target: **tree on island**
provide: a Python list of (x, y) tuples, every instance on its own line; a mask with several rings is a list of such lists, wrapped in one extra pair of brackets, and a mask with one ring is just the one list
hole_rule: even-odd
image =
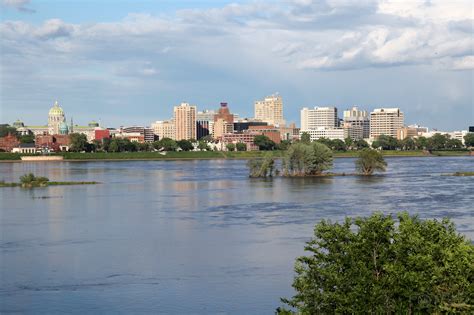
[[(293, 284), (296, 294), (290, 299), (281, 299), (298, 314), (427, 314), (454, 313), (471, 314), (474, 310), (474, 245), (463, 236), (457, 233), (454, 224), (447, 219), (441, 220), (421, 220), (416, 216), (410, 216), (406, 213), (398, 214), (398, 223), (389, 215), (377, 213), (367, 218), (346, 219), (343, 223), (334, 223), (324, 220), (315, 226), (314, 239), (307, 243), (305, 249), (310, 255), (297, 258), (295, 266), (296, 275)], [(293, 314), (293, 311), (279, 308), (277, 314)]]
[(311, 142), (311, 138), (309, 133), (307, 132), (303, 132), (301, 135), (300, 139), (301, 139), (300, 141), (305, 144), (310, 144)]
[(28, 173), (30, 174), (21, 175), (20, 180), (21, 187), (25, 188), (40, 187), (44, 187), (48, 185), (49, 179), (45, 177), (37, 177), (32, 173)]
[(249, 160), (247, 164), (249, 168), (249, 177), (253, 178), (264, 177), (272, 177), (274, 174), (274, 167), (275, 161), (273, 156), (271, 152), (267, 152), (263, 158), (260, 158)]
[(380, 171), (382, 172), (386, 170), (387, 163), (385, 161), (382, 154), (379, 151), (371, 149), (364, 149), (359, 152), (359, 156), (355, 163), (356, 167), (356, 170), (364, 175), (372, 175), (376, 171)]
[(299, 142), (291, 145), (284, 155), (282, 163), (283, 169), (283, 175), (288, 176), (303, 176), (320, 175), (322, 172), (331, 168), (333, 164), (332, 151), (324, 144), (317, 142), (312, 142), (310, 145)]

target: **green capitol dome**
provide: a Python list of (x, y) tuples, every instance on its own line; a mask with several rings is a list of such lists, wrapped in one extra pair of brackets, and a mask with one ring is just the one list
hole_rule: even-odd
[(49, 112), (49, 116), (64, 116), (64, 112), (62, 108), (59, 105), (57, 101), (56, 100), (53, 106), (50, 110)]

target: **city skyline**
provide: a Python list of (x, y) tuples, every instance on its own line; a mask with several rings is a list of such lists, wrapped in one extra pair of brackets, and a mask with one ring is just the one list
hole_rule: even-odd
[(42, 112), (57, 98), (78, 121), (102, 120), (106, 125), (150, 124), (150, 121), (172, 118), (174, 106), (183, 102), (197, 105), (199, 109), (216, 109), (221, 101), (227, 102), (242, 118), (253, 116), (254, 102), (278, 91), (285, 102), (284, 115), (287, 122), (299, 122), (299, 111), (301, 107), (334, 106), (342, 110), (357, 106), (368, 111), (383, 107), (403, 107), (407, 124), (417, 123), (442, 130), (465, 129), (474, 119), (472, 68), (474, 64), (471, 15), (472, 4), (468, 1), (444, 2), (440, 1), (422, 2), (365, 1), (361, 2), (326, 1), (252, 2), (207, 1), (185, 2), (121, 1), (119, 5), (105, 7), (108, 2), (75, 2), (3, 0), (0, 32), (2, 39), (0, 118), (4, 122), (12, 122), (19, 118), (29, 123), (41, 123)]

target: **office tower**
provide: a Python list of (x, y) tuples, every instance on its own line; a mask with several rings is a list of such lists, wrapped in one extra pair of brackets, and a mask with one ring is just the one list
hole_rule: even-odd
[(264, 98), (264, 100), (254, 102), (255, 115), (255, 119), (262, 120), (260, 121), (266, 122), (270, 125), (281, 126), (285, 125), (285, 121), (283, 117), (283, 104), (281, 95), (275, 94), (277, 95), (272, 95)]
[[(344, 127), (349, 128), (357, 132), (353, 133), (351, 131), (351, 137), (355, 140), (364, 138), (365, 139), (370, 137), (370, 120), (367, 111), (363, 110), (359, 110), (358, 107), (353, 107), (349, 110), (345, 110), (343, 113), (343, 119)], [(362, 129), (362, 134), (360, 138), (359, 129)]]
[(187, 103), (182, 103), (179, 105), (174, 107), (174, 114), (175, 136), (175, 140), (183, 140), (196, 139), (196, 106), (192, 106)]
[(397, 137), (397, 130), (404, 126), (404, 116), (399, 108), (378, 108), (370, 113), (370, 137), (375, 138), (381, 135), (385, 135), (395, 137)]

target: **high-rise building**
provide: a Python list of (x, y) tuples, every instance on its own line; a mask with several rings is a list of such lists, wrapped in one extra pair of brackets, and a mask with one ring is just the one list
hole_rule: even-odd
[(206, 136), (211, 135), (213, 134), (214, 118), (217, 113), (213, 110), (205, 110), (197, 112), (196, 117), (196, 138), (199, 139)]
[(270, 125), (281, 126), (285, 125), (285, 121), (283, 115), (283, 103), (281, 95), (275, 94), (277, 95), (272, 95), (264, 98), (264, 100), (257, 101), (254, 103), (255, 115), (255, 119), (262, 120), (260, 121), (266, 122)]
[(154, 135), (158, 136), (159, 140), (160, 139), (166, 138), (175, 139), (175, 125), (173, 120), (165, 120), (163, 121), (157, 121), (151, 125), (152, 130), (153, 128)]
[(175, 135), (175, 140), (185, 140), (196, 139), (196, 106), (192, 106), (187, 103), (182, 103), (179, 105), (174, 107), (174, 113)]
[(337, 113), (337, 107), (314, 107), (313, 109), (303, 108), (300, 113), (301, 115), (301, 130), (308, 130), (320, 128), (337, 128), (339, 123)]
[[(354, 137), (359, 137), (359, 129), (362, 129), (362, 134), (360, 139), (365, 138), (370, 138), (370, 120), (367, 111), (363, 110), (359, 110), (357, 107), (353, 107), (349, 110), (345, 110), (343, 113), (343, 119), (344, 125), (348, 128), (352, 128), (353, 131), (356, 131), (356, 133), (350, 132)], [(354, 141), (359, 139), (353, 138)]]
[(370, 137), (375, 138), (381, 135), (385, 135), (395, 137), (397, 137), (397, 130), (404, 126), (404, 116), (399, 108), (378, 108), (370, 113)]

